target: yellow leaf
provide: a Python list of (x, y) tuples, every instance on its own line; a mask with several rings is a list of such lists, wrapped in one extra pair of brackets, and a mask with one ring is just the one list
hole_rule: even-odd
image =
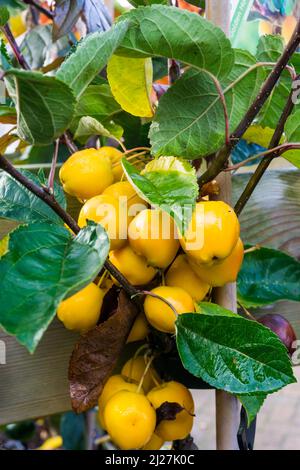
[(107, 70), (107, 74), (112, 93), (116, 100), (124, 110), (133, 115), (141, 117), (153, 117), (153, 112), (151, 100), (152, 81), (153, 77), (152, 62), (150, 58), (130, 58), (113, 55), (108, 63)]
[(9, 145), (19, 140), (19, 137), (13, 134), (10, 134), (11, 130), (9, 132), (5, 134), (0, 137), (0, 153), (3, 154), (6, 150)]
[(7, 235), (1, 240), (0, 241), (0, 258), (7, 253), (8, 249), (9, 241), (9, 235)]
[[(272, 129), (268, 127), (264, 127), (257, 125), (252, 125), (248, 129), (243, 136), (243, 139), (250, 143), (254, 143), (266, 148), (268, 148), (272, 137), (274, 133), (274, 129)], [(284, 138), (282, 138), (280, 143), (284, 143)]]

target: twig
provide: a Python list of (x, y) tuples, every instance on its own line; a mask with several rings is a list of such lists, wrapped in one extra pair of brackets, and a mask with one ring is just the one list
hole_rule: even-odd
[(29, 70), (30, 68), (26, 60), (21, 52), (17, 43), (8, 24), (8, 23), (1, 27), (1, 30), (5, 36), (10, 45), (17, 60), (21, 67), (26, 70)]
[(261, 247), (258, 243), (257, 245), (251, 247), (245, 250), (244, 251), (244, 255), (250, 253), (254, 252), (262, 248)]
[(285, 49), (279, 60), (262, 87), (257, 97), (231, 136), (229, 145), (225, 145), (217, 152), (216, 157), (205, 173), (198, 180), (200, 187), (213, 179), (224, 169), (229, 158), (231, 151), (242, 137), (260, 111), (267, 100), (279, 79), (281, 74), (288, 64), (290, 59), (300, 44), (300, 20), (299, 20), (291, 39)]
[[(0, 169), (1, 169), (11, 175), (11, 176), (39, 198), (51, 208), (71, 229), (75, 234), (79, 234), (80, 228), (76, 222), (60, 205), (56, 200), (53, 195), (43, 188), (34, 183), (21, 173), (2, 155), (0, 155)], [(119, 283), (124, 289), (130, 297), (134, 298), (139, 292), (135, 287), (131, 285), (118, 269), (108, 260), (105, 261), (104, 266), (109, 272)]]
[(178, 312), (174, 306), (168, 300), (161, 296), (150, 291), (144, 290), (140, 291), (136, 295), (143, 295), (149, 296), (161, 301), (167, 305), (173, 312), (175, 316), (176, 320), (178, 317)]
[(181, 74), (180, 66), (178, 62), (174, 59), (168, 59), (168, 79), (169, 85), (172, 85), (176, 80), (180, 78)]
[(224, 170), (226, 172), (231, 171), (235, 171), (240, 168), (244, 166), (252, 161), (262, 157), (271, 157), (273, 159), (280, 156), (286, 152), (287, 151), (296, 149), (300, 149), (300, 143), (285, 143), (283, 144), (278, 146), (274, 148), (273, 148), (252, 156), (246, 159), (241, 162), (236, 164), (229, 167)]
[[(237, 202), (235, 206), (235, 211), (237, 215), (240, 215), (245, 206), (250, 198), (257, 185), (268, 168), (273, 159), (278, 155), (272, 153), (263, 159), (258, 166), (255, 171)], [(288, 118), (292, 112), (294, 107), (294, 102), (293, 97), (294, 91), (293, 89), (289, 96), (286, 104), (272, 138), (269, 147), (274, 149), (279, 144), (284, 131), (285, 124)]]
[(94, 441), (94, 444), (97, 446), (104, 444), (111, 441), (111, 439), (110, 435), (106, 434), (107, 435), (104, 435), (98, 438)]
[(59, 147), (60, 140), (58, 139), (56, 139), (55, 144), (53, 156), (52, 160), (51, 167), (48, 180), (48, 189), (51, 195), (52, 193), (53, 195), (54, 180), (57, 162)]
[(257, 321), (255, 317), (245, 308), (247, 307), (245, 307), (239, 302), (237, 302), (239, 307), (242, 308), (242, 309), (244, 312), (251, 320), (256, 321)]
[(30, 5), (37, 9), (40, 13), (44, 14), (48, 18), (53, 20), (55, 14), (49, 10), (45, 8), (35, 0), (22, 0), (24, 4)]
[(144, 380), (147, 374), (154, 359), (154, 356), (152, 356), (148, 361), (144, 371), (140, 380), (139, 385), (138, 383), (137, 393), (139, 393), (141, 392)]
[(70, 227), (72, 231), (76, 234), (80, 231), (80, 228), (73, 218), (58, 204), (53, 195), (49, 194), (49, 192), (44, 189), (36, 184), (21, 173), (2, 155), (0, 155), (0, 168), (12, 176), (16, 180), (38, 197), (49, 206), (50, 206), (57, 215)]
[(65, 143), (67, 146), (70, 152), (70, 153), (74, 153), (78, 151), (78, 147), (76, 145), (73, 141), (68, 131), (67, 131), (63, 134), (65, 142)]

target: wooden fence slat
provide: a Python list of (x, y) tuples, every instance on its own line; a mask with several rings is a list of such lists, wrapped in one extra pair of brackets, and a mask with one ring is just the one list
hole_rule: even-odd
[(6, 364), (0, 364), (0, 424), (9, 423), (25, 419), (53, 414), (70, 409), (70, 400), (68, 394), (68, 363), (77, 335), (65, 329), (57, 319), (52, 324), (42, 339), (35, 353), (31, 356), (24, 347), (18, 344), (14, 337), (7, 335), (0, 330), (0, 340), (4, 342), (6, 350)]

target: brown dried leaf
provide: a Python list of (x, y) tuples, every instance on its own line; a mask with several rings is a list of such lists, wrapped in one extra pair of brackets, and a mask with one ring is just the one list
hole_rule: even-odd
[(116, 365), (118, 359), (126, 342), (129, 333), (138, 311), (137, 307), (132, 303), (122, 290), (118, 300), (118, 307), (115, 314), (107, 320), (85, 334), (77, 343), (71, 356), (69, 368), (69, 376), (71, 403), (74, 410), (78, 413), (86, 411), (96, 405), (100, 394), (106, 381), (112, 373)]
[(186, 451), (184, 450), (190, 451), (195, 450), (199, 450), (197, 446), (194, 442), (194, 441), (193, 437), (189, 435), (188, 437), (182, 440), (178, 440), (173, 442), (173, 450), (178, 451)]
[(182, 406), (175, 402), (165, 402), (160, 405), (160, 407), (156, 409), (157, 421), (157, 426), (161, 421), (166, 420), (174, 421), (176, 418), (177, 414), (184, 410)]
[(203, 185), (201, 189), (201, 197), (210, 196), (219, 195), (220, 191), (220, 187), (218, 182), (215, 180), (213, 180)]

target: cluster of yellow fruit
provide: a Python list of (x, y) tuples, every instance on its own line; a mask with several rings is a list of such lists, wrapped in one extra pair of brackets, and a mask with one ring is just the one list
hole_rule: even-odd
[[(122, 370), (120, 375), (114, 375), (109, 378), (104, 387), (99, 399), (99, 420), (102, 428), (108, 432), (113, 442), (122, 450), (136, 449), (151, 450), (159, 450), (165, 442), (183, 439), (188, 436), (191, 431), (193, 424), (194, 403), (191, 393), (185, 386), (178, 382), (172, 381), (159, 384), (159, 378), (151, 364), (149, 368), (143, 356), (138, 356), (127, 361)], [(183, 409), (176, 414), (172, 420), (162, 419), (158, 422), (156, 412), (166, 401), (170, 404), (177, 404)]]
[[(155, 328), (166, 333), (174, 333), (176, 314), (195, 312), (195, 303), (203, 300), (211, 288), (235, 281), (243, 260), (244, 248), (239, 236), (240, 230), (239, 222), (232, 208), (222, 201), (202, 201), (197, 203), (189, 226), (184, 235), (178, 234), (173, 220), (168, 214), (157, 209), (150, 209), (128, 181), (119, 181), (123, 174), (121, 163), (122, 153), (111, 147), (103, 147), (99, 149), (88, 149), (74, 153), (60, 169), (60, 179), (66, 192), (78, 198), (84, 202), (79, 215), (78, 224), (83, 227), (91, 220), (104, 226), (109, 236), (111, 248), (109, 259), (132, 284), (137, 286), (149, 284), (160, 270), (164, 272), (165, 284), (154, 288), (146, 297), (144, 305), (145, 316), (140, 314), (133, 327), (129, 341), (143, 340), (146, 336), (148, 331), (147, 321)], [(84, 331), (95, 325), (98, 319), (105, 290), (92, 284), (60, 304), (57, 314), (67, 328)]]

